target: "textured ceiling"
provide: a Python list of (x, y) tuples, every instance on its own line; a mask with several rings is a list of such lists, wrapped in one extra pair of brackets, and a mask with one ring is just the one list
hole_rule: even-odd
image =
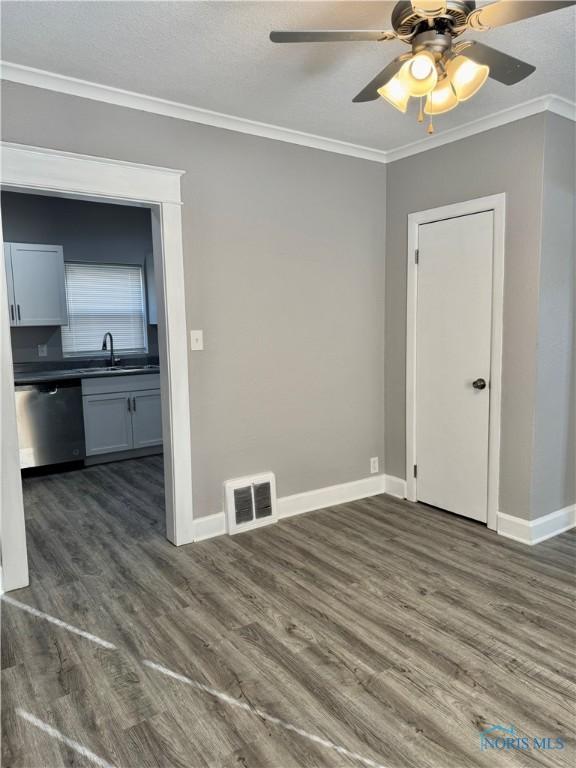
[[(383, 101), (354, 105), (350, 99), (389, 61), (407, 48), (399, 42), (274, 45), (267, 39), (270, 29), (327, 28), (389, 28), (392, 2), (141, 2), (117, 0), (112, 2), (16, 2), (4, 0), (0, 7), (2, 26), (2, 56), (4, 60), (149, 95), (379, 149), (390, 149), (425, 137), (413, 114), (403, 116)], [(576, 79), (575, 48), (576, 10), (569, 8), (488, 32), (466, 35), (533, 63), (538, 70), (524, 82), (510, 88), (490, 80), (477, 96), (436, 121), (438, 129), (455, 127), (549, 92), (575, 101)]]

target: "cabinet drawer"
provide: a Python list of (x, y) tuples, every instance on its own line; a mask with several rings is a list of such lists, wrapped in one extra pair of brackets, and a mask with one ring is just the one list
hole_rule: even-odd
[(83, 395), (103, 394), (121, 392), (135, 392), (143, 390), (147, 390), (160, 389), (160, 376), (157, 372), (152, 374), (116, 375), (99, 378), (88, 378), (82, 380), (82, 391)]

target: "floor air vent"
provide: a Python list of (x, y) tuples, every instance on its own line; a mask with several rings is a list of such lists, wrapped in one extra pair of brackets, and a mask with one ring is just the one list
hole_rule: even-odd
[(266, 525), (276, 521), (277, 517), (276, 500), (275, 477), (273, 473), (264, 473), (258, 475), (238, 478), (225, 482), (226, 514), (229, 534), (237, 533)]

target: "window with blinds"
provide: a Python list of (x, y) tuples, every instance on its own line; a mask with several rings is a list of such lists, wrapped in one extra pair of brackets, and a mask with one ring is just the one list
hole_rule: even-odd
[(143, 268), (138, 265), (76, 263), (66, 262), (65, 268), (66, 291), (69, 323), (61, 329), (64, 356), (90, 355), (101, 352), (103, 337), (107, 331), (113, 334), (115, 352), (134, 353), (148, 352)]

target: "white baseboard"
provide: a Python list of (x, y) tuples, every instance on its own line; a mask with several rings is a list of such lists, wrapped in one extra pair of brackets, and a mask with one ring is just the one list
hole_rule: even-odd
[[(284, 518), (385, 493), (400, 498), (405, 498), (406, 488), (406, 480), (392, 476), (381, 474), (359, 480), (278, 498), (278, 518)], [(498, 514), (498, 534), (525, 544), (534, 545), (566, 531), (576, 526), (576, 505), (572, 505), (534, 520), (527, 520), (500, 512)], [(228, 533), (225, 512), (220, 512), (193, 521), (194, 541), (201, 541)]]
[(282, 518), (320, 509), (338, 504), (345, 503), (386, 492), (385, 474), (377, 474), (359, 480), (287, 496), (278, 499), (278, 515)]
[(534, 545), (560, 534), (576, 526), (576, 505), (571, 505), (534, 520), (527, 520), (500, 512), (498, 514), (497, 533), (503, 536), (525, 544)]
[(390, 495), (403, 499), (407, 498), (407, 483), (405, 479), (400, 478), (390, 475), (385, 475), (385, 492)]
[[(284, 518), (385, 493), (401, 498), (405, 498), (406, 482), (402, 479), (382, 474), (367, 477), (359, 480), (278, 498), (277, 502), (278, 510), (278, 518)], [(201, 541), (227, 533), (225, 512), (221, 512), (197, 519), (193, 521), (194, 541)]]
[(224, 511), (193, 520), (193, 541), (196, 542), (212, 538), (227, 533), (227, 528), (226, 515)]

